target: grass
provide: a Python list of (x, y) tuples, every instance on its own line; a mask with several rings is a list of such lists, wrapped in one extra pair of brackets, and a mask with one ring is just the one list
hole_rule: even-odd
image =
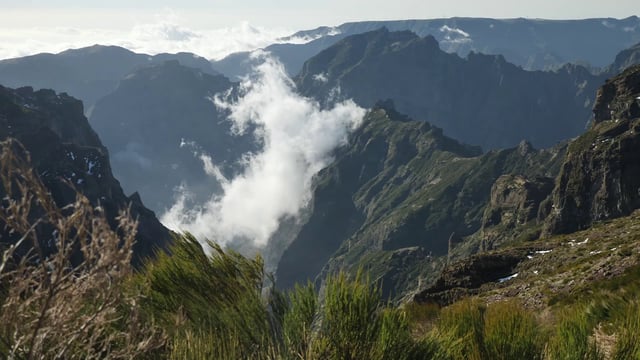
[[(4, 198), (0, 213), (3, 224), (15, 230), (25, 255), (18, 257), (17, 246), (4, 246), (0, 268), (0, 356), (18, 359), (59, 358), (248, 359), (397, 359), (402, 360), (425, 359), (636, 359), (640, 358), (640, 273), (638, 212), (629, 218), (603, 223), (588, 231), (526, 245), (553, 248), (553, 252), (529, 260), (518, 269), (524, 274), (512, 283), (487, 292), (494, 296), (527, 282), (533, 291), (538, 291), (523, 270), (548, 263), (564, 265), (542, 269), (545, 277), (535, 279), (543, 288), (553, 290), (556, 282), (570, 290), (550, 292), (549, 317), (538, 317), (516, 299), (489, 303), (481, 298), (467, 299), (442, 309), (431, 304), (409, 304), (403, 308), (392, 307), (382, 299), (380, 284), (375, 282), (361, 269), (351, 276), (342, 272), (330, 276), (320, 292), (310, 283), (283, 294), (267, 286), (270, 282), (261, 257), (248, 258), (209, 242), (206, 252), (195, 238), (187, 233), (176, 237), (169, 251), (147, 261), (139, 272), (134, 272), (130, 262), (136, 223), (123, 212), (117, 231), (111, 228), (101, 212), (80, 196), (75, 204), (60, 210), (34, 174), (21, 165), (22, 158), (11, 155), (15, 144), (3, 145), (1, 172), (5, 192), (18, 196)], [(56, 252), (42, 258), (35, 226), (45, 223), (56, 228)], [(605, 268), (614, 274), (597, 279), (587, 279)], [(76, 248), (83, 253), (80, 263), (71, 262)], [(613, 340), (608, 345), (599, 340), (599, 333)], [(592, 240), (581, 245), (570, 244), (588, 237)], [(33, 208), (40, 216), (33, 226)]]

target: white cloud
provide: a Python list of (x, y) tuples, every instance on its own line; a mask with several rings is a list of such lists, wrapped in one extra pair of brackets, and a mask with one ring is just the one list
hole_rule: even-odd
[[(250, 240), (257, 246), (264, 246), (283, 218), (297, 215), (300, 210), (310, 199), (313, 176), (330, 163), (332, 151), (347, 141), (348, 133), (358, 125), (364, 115), (364, 110), (351, 101), (342, 102), (329, 109), (323, 109), (314, 101), (300, 96), (295, 91), (293, 82), (288, 78), (281, 64), (267, 56), (262, 64), (255, 69), (255, 74), (242, 83), (242, 96), (234, 103), (218, 96), (215, 101), (217, 106), (230, 112), (229, 118), (240, 132), (250, 124), (260, 128), (257, 140), (265, 145), (261, 153), (247, 155), (245, 170), (239, 175), (222, 184), (224, 194), (214, 197), (203, 206), (187, 209), (188, 198), (182, 193), (174, 206), (162, 216), (162, 222), (170, 228), (189, 231), (201, 239), (208, 238), (221, 243), (228, 243), (234, 240)], [(215, 166), (203, 159), (205, 166), (212, 170)]]
[[(191, 52), (209, 59), (219, 59), (234, 52), (255, 50), (280, 41), (281, 38), (292, 33), (289, 29), (271, 29), (253, 26), (246, 22), (229, 27), (196, 30), (185, 26), (173, 16), (159, 16), (153, 22), (138, 24), (127, 30), (100, 28), (59, 27), (33, 27), (29, 28), (3, 27), (0, 23), (0, 59), (20, 57), (44, 52), (57, 53), (67, 49), (84, 47), (96, 44), (121, 46), (136, 52), (151, 54), (164, 53)], [(287, 42), (306, 42), (312, 39), (289, 38)]]

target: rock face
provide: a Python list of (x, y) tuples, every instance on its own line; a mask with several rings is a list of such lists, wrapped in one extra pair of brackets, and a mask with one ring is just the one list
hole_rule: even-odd
[(508, 251), (509, 252), (487, 253), (475, 255), (444, 268), (442, 272), (433, 285), (415, 295), (413, 300), (420, 303), (431, 302), (444, 306), (448, 305), (464, 297), (472, 294), (483, 285), (489, 283), (499, 281), (513, 275), (516, 267), (522, 260), (526, 259), (527, 251), (520, 249)]
[(204, 72), (214, 74), (211, 64), (205, 59), (189, 53), (148, 55), (135, 53), (121, 47), (96, 45), (88, 47), (67, 50), (57, 54), (40, 54), (14, 59), (0, 60), (0, 84), (11, 87), (31, 86), (37, 89), (41, 88), (52, 89), (65, 92), (83, 101), (88, 114), (96, 101), (115, 89), (120, 79), (138, 68), (158, 64), (171, 59), (178, 60), (185, 65), (198, 68)]
[(452, 138), (487, 149), (515, 147), (523, 138), (537, 147), (550, 147), (561, 141), (574, 137), (583, 132), (589, 119), (596, 89), (604, 82), (605, 75), (593, 75), (585, 68), (575, 65), (567, 65), (554, 72), (527, 71), (507, 62), (503, 56), (471, 53), (465, 58), (442, 51), (432, 35), (421, 38), (409, 31), (393, 32), (382, 30), (351, 36), (346, 38), (307, 61), (297, 80), (301, 93), (327, 102), (348, 97), (363, 107), (371, 107), (380, 99), (392, 99), (399, 111), (419, 120), (426, 120), (443, 129)]
[(101, 99), (96, 105), (89, 121), (110, 151), (115, 176), (120, 180), (125, 191), (138, 191), (147, 205), (157, 212), (162, 212), (173, 204), (174, 189), (186, 186), (195, 199), (208, 200), (214, 191), (220, 187), (219, 181), (211, 171), (207, 173), (204, 168), (208, 161), (219, 167), (223, 175), (229, 175), (236, 160), (246, 152), (253, 149), (251, 135), (233, 136), (230, 123), (214, 104), (211, 97), (232, 89), (232, 82), (220, 75), (210, 75), (196, 69), (184, 66), (175, 61), (169, 61), (162, 64), (141, 69), (124, 78), (115, 91)]
[(567, 233), (586, 228), (596, 221), (628, 215), (635, 209), (640, 208), (640, 66), (634, 66), (608, 82), (599, 90), (594, 110), (594, 122), (591, 129), (571, 143), (553, 193), (553, 207), (545, 226), (544, 234)]
[[(515, 239), (526, 229), (538, 224), (541, 217), (545, 218), (547, 209), (541, 206), (547, 199), (553, 189), (554, 183), (553, 178), (545, 177), (538, 177), (531, 179), (521, 175), (503, 175), (496, 180), (492, 187), (489, 202), (484, 213), (480, 234), (482, 238), (482, 247), (485, 251), (492, 249), (504, 242)], [(537, 237), (538, 233), (528, 234), (532, 237)]]
[[(112, 175), (107, 151), (89, 125), (83, 114), (81, 102), (63, 93), (57, 94), (51, 90), (34, 91), (28, 87), (14, 90), (0, 86), (0, 141), (10, 137), (19, 140), (31, 154), (32, 164), (44, 184), (51, 192), (57, 204), (63, 206), (75, 201), (75, 191), (64, 182), (69, 182), (95, 205), (100, 204), (104, 209), (111, 223), (115, 225), (115, 217), (120, 209), (131, 206), (131, 215), (139, 220), (137, 242), (134, 247), (136, 262), (144, 257), (152, 255), (154, 250), (165, 248), (171, 238), (170, 232), (156, 220), (154, 213), (144, 207), (137, 193), (129, 197), (125, 196), (118, 182)], [(8, 234), (2, 232), (0, 239), (9, 239)]]
[(447, 255), (451, 242), (457, 243), (480, 229), (483, 215), (494, 181), (504, 174), (524, 174), (531, 177), (556, 175), (562, 156), (554, 151), (538, 151), (528, 147), (494, 151), (482, 155), (479, 148), (465, 145), (443, 135), (442, 130), (425, 122), (414, 121), (396, 112), (390, 103), (380, 103), (365, 117), (364, 124), (351, 136), (350, 145), (338, 151), (334, 163), (318, 175), (309, 218), (281, 258), (276, 274), (278, 287), (289, 288), (296, 282), (303, 282), (342, 269), (351, 269), (364, 266), (377, 278), (383, 279), (383, 289), (386, 295), (397, 295), (415, 285), (419, 278), (428, 278), (437, 275), (438, 258)]

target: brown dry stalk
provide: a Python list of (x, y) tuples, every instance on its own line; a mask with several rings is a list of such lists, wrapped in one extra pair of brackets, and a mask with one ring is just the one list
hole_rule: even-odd
[(0, 177), (6, 196), (1, 200), (0, 225), (17, 240), (4, 251), (0, 268), (0, 357), (23, 359), (75, 359), (134, 358), (162, 346), (166, 340), (160, 330), (140, 316), (138, 295), (126, 289), (126, 281), (132, 275), (131, 257), (137, 227), (128, 210), (123, 210), (117, 218), (118, 226), (116, 230), (110, 227), (104, 212), (100, 207), (93, 207), (85, 196), (78, 193), (75, 202), (61, 209), (31, 167), (29, 155), (19, 142), (10, 139), (0, 144)]

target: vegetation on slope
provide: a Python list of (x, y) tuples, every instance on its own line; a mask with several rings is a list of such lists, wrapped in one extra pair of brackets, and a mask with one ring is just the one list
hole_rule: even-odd
[[(206, 253), (189, 234), (177, 238), (168, 253), (161, 253), (136, 273), (131, 266), (131, 249), (135, 236), (136, 223), (123, 213), (118, 231), (111, 230), (102, 214), (80, 195), (76, 203), (61, 209), (56, 206), (36, 175), (22, 163), (26, 158), (13, 156), (14, 142), (4, 143), (2, 158), (3, 187), (13, 196), (5, 198), (0, 219), (19, 236), (19, 242), (4, 249), (0, 273), (0, 354), (6, 358), (25, 359), (48, 358), (261, 359), (510, 359), (631, 359), (640, 357), (637, 338), (640, 331), (640, 267), (638, 257), (638, 215), (601, 224), (592, 231), (602, 233), (602, 242), (592, 241), (600, 247), (618, 244), (621, 250), (610, 255), (633, 259), (621, 276), (612, 275), (551, 299), (535, 314), (517, 300), (495, 296), (514, 284), (485, 293), (478, 299), (467, 299), (442, 309), (434, 305), (413, 303), (398, 309), (384, 303), (379, 286), (360, 270), (352, 278), (343, 273), (330, 276), (319, 294), (311, 283), (283, 294), (269, 288), (260, 257), (249, 259), (210, 243)], [(567, 238), (559, 236), (535, 245), (556, 246), (552, 252), (564, 266), (547, 269), (539, 282), (553, 285), (553, 274), (575, 274), (594, 253), (589, 242), (565, 246)], [(42, 241), (54, 241), (59, 251), (45, 258), (37, 251)], [(52, 239), (38, 238), (37, 226), (49, 226), (54, 229)], [(29, 221), (32, 210), (40, 215), (34, 224)], [(81, 257), (73, 257), (79, 247)], [(582, 245), (589, 251), (576, 251)]]

